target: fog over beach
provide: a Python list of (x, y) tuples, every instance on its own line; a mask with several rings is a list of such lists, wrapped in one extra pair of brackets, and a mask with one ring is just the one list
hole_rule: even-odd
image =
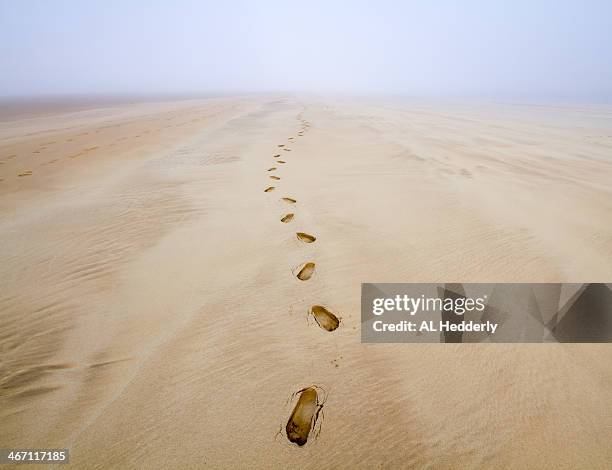
[(311, 2), (122, 2), (0, 2), (2, 66), (0, 94), (0, 448), (70, 448), (70, 468), (609, 468), (612, 458), (612, 349), (609, 344), (361, 344), (360, 283), (608, 282), (612, 281), (612, 97), (611, 8), (606, 2), (569, 3), (427, 2)]

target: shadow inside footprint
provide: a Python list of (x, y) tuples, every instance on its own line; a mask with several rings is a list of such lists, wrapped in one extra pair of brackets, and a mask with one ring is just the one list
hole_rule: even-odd
[(305, 243), (313, 243), (316, 239), (316, 237), (312, 235), (302, 232), (297, 232), (296, 235), (299, 240)]
[(337, 316), (325, 307), (320, 305), (312, 306), (309, 313), (312, 315), (319, 326), (327, 331), (331, 332), (338, 328), (340, 322)]
[(294, 218), (294, 214), (292, 213), (288, 213), (279, 220), (284, 223), (288, 223)]
[(289, 441), (302, 447), (307, 442), (310, 432), (315, 426), (321, 410), (323, 406), (319, 399), (318, 393), (315, 387), (309, 387), (298, 391), (299, 398), (294, 408), (286, 425), (286, 434)]
[(276, 188), (272, 186), (271, 187), (267, 187), (264, 191), (265, 192), (270, 192), (274, 190)]
[(297, 202), (295, 199), (287, 197), (283, 197), (282, 200), (288, 203), (293, 204)]
[(306, 262), (302, 267), (296, 276), (299, 280), (304, 281), (309, 280), (312, 276), (314, 274), (315, 268), (315, 263), (311, 262)]

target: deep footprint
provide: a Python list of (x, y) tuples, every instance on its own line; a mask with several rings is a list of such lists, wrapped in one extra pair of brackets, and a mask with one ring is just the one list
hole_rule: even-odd
[(337, 316), (327, 309), (325, 306), (316, 305), (312, 306), (309, 313), (315, 318), (315, 320), (319, 326), (327, 331), (331, 332), (338, 328), (340, 322)]
[(296, 277), (301, 281), (305, 281), (310, 279), (314, 273), (315, 269), (315, 263), (311, 262), (306, 262), (303, 266), (298, 273)]
[(312, 243), (316, 241), (316, 237), (312, 235), (302, 232), (297, 232), (296, 235), (298, 239), (305, 243)]
[(265, 192), (270, 192), (274, 190), (276, 188), (272, 186), (271, 187), (267, 187), (264, 191)]
[(282, 200), (288, 203), (293, 204), (297, 202), (295, 199), (287, 197), (283, 197)]
[(288, 223), (294, 218), (294, 214), (292, 213), (288, 213), (279, 220), (284, 223)]
[(313, 387), (308, 387), (298, 392), (300, 396), (286, 425), (286, 434), (289, 441), (302, 447), (307, 441), (310, 433), (317, 421), (320, 412), (323, 406), (319, 401), (317, 390)]

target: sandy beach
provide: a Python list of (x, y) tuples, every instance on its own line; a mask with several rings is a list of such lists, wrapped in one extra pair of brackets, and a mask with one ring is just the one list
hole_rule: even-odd
[[(612, 347), (608, 344), (369, 345), (360, 343), (360, 288), (362, 282), (604, 282), (612, 281), (612, 106), (542, 105), (261, 94), (230, 97), (110, 103), (1, 115), (0, 125), (0, 447), (70, 448), (72, 468), (494, 468), (607, 469), (612, 461)], [(319, 413), (317, 427), (302, 447), (288, 441), (286, 427), (300, 389), (317, 398), (309, 411)], [(327, 331), (308, 311), (323, 305), (340, 320)]]

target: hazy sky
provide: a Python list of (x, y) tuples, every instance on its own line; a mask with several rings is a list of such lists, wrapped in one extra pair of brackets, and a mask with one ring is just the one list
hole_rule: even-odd
[(612, 1), (494, 0), (301, 1), (109, 0), (0, 0), (0, 95), (16, 95), (70, 93), (264, 91), (328, 91), (401, 93), (412, 95), (427, 94), (610, 99), (612, 95)]

